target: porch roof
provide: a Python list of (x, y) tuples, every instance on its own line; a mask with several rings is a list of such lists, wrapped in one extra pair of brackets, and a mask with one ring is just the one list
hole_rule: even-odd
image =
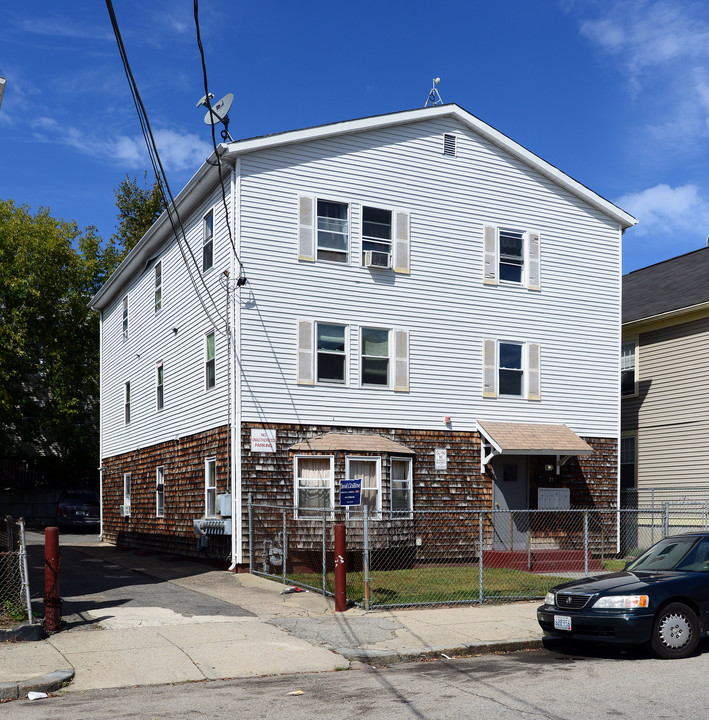
[(557, 455), (557, 456), (590, 455), (595, 451), (565, 424), (541, 424), (489, 421), (478, 421), (479, 429), (484, 438), (494, 449), (496, 454)]
[(415, 451), (402, 444), (379, 435), (373, 434), (347, 433), (326, 433), (300, 442), (291, 446), (290, 450), (297, 452), (306, 451), (318, 451), (322, 452), (343, 451), (383, 453), (406, 455), (415, 455)]

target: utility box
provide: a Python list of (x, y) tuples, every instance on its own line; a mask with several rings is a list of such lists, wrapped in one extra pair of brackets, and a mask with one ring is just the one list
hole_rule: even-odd
[(225, 493), (218, 496), (220, 512), (221, 517), (231, 517), (232, 513), (232, 497), (230, 493)]
[(570, 508), (570, 488), (538, 488), (538, 510), (561, 510)]

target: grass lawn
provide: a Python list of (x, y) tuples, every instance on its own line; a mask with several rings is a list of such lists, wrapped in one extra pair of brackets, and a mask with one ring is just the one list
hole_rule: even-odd
[[(477, 566), (449, 566), (370, 572), (370, 605), (412, 605), (428, 603), (449, 603), (479, 600), (479, 571)], [(483, 570), (483, 596), (487, 600), (516, 598), (543, 597), (548, 589), (571, 578), (543, 575), (501, 568), (491, 568)], [(364, 603), (364, 573), (347, 573), (347, 599), (359, 603)], [(321, 587), (320, 575), (302, 573), (288, 574), (288, 579), (293, 583)], [(326, 575), (326, 588), (334, 594), (334, 572)]]

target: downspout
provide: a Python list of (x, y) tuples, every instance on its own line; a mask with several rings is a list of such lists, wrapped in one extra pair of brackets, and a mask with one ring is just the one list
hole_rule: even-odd
[(104, 455), (103, 450), (104, 438), (103, 407), (104, 407), (102, 395), (103, 383), (103, 361), (104, 357), (103, 348), (103, 312), (101, 309), (99, 312), (99, 469), (99, 511), (100, 515), (99, 538), (103, 541), (103, 526), (104, 510), (103, 501), (103, 459)]
[(620, 553), (621, 541), (620, 537), (622, 524), (620, 509), (621, 494), (620, 459), (622, 431), (622, 401), (620, 385), (620, 363), (622, 344), (622, 245), (624, 230), (619, 225), (619, 238), (618, 247), (619, 259), (618, 296), (619, 300), (617, 325), (618, 329), (618, 339), (616, 351), (616, 365), (617, 369), (616, 376), (617, 419), (616, 426), (617, 447), (616, 478), (616, 506), (617, 510), (616, 535), (616, 553)]

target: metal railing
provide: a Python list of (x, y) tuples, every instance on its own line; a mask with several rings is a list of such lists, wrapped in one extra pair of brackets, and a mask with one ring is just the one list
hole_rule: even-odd
[(549, 588), (567, 579), (614, 572), (666, 535), (709, 528), (709, 503), (613, 510), (594, 509), (491, 511), (481, 509), (369, 513), (365, 510), (331, 511), (249, 503), (250, 572), (333, 596), (334, 592), (334, 523), (343, 522), (346, 529), (347, 601), (367, 609), (401, 606), (468, 604), (542, 598)]
[(24, 519), (15, 520), (8, 516), (4, 522), (4, 527), (0, 528), (0, 621), (9, 622), (20, 622), (25, 621), (34, 622), (31, 605)]

